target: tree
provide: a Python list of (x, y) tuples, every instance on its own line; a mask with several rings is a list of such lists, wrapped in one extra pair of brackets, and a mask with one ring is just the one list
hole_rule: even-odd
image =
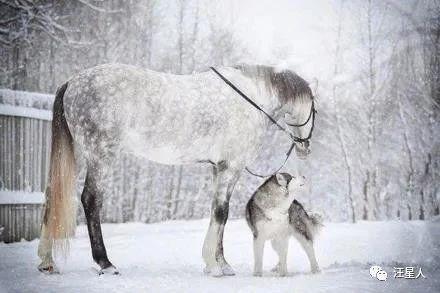
[(337, 101), (337, 93), (339, 89), (338, 85), (335, 81), (338, 75), (341, 74), (342, 57), (341, 42), (341, 37), (343, 25), (343, 6), (344, 2), (340, 0), (340, 5), (338, 13), (338, 19), (337, 32), (335, 53), (334, 68), (333, 73), (335, 77), (333, 84), (332, 91), (332, 95), (328, 96), (333, 104), (335, 116), (335, 125), (337, 129), (338, 141), (339, 141), (344, 163), (346, 169), (347, 177), (347, 202), (351, 213), (350, 218), (353, 223), (356, 222), (355, 205), (353, 197), (352, 178), (352, 169), (349, 156), (348, 151), (347, 145), (344, 137), (341, 123), (343, 123), (340, 113), (339, 108)]

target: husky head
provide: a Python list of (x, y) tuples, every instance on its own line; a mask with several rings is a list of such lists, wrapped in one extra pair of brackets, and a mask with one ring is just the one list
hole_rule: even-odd
[(305, 183), (305, 178), (302, 176), (294, 177), (287, 173), (277, 173), (273, 175), (261, 186), (257, 192), (257, 200), (261, 208), (266, 209), (280, 209), (287, 210), (290, 206), (293, 200), (297, 190), (301, 188)]

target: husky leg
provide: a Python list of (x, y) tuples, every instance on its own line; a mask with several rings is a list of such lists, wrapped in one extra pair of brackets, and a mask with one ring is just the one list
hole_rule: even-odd
[(227, 169), (217, 165), (214, 168), (214, 183), (216, 186), (216, 190), (212, 204), (211, 211), (211, 217), (209, 227), (204, 242), (202, 253), (203, 258), (206, 265), (204, 272), (214, 276), (233, 275), (236, 274), (224, 258), (223, 247), (223, 238), (224, 228), (227, 221), (229, 210), (229, 200), (236, 182), (239, 180), (238, 172)]
[(263, 260), (263, 259), (265, 240), (260, 237), (254, 237), (253, 245), (254, 255), (254, 270), (253, 275), (256, 276), (262, 276)]
[(100, 218), (100, 211), (102, 207), (102, 199), (103, 195), (101, 190), (98, 186), (99, 178), (97, 169), (93, 170), (88, 170), (86, 178), (83, 192), (81, 196), (81, 200), (84, 208), (92, 251), (93, 260), (101, 267), (99, 274), (109, 273), (114, 274), (118, 274), (117, 270), (108, 259), (102, 236)]
[(318, 264), (316, 258), (313, 245), (313, 241), (305, 238), (302, 234), (295, 232), (297, 233), (293, 233), (295, 238), (297, 239), (305, 251), (309, 260), (311, 268), (311, 273), (316, 273), (320, 272), (320, 269)]
[(271, 270), (278, 272), (280, 276), (286, 276), (287, 274), (287, 263), (288, 243), (288, 238), (285, 238), (282, 237), (274, 239), (271, 242), (272, 246), (276, 252), (279, 258), (279, 261), (275, 268)]

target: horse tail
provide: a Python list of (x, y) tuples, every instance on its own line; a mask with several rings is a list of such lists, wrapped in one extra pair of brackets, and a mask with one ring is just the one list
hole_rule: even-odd
[(48, 240), (53, 243), (55, 252), (59, 249), (65, 257), (69, 249), (69, 238), (73, 236), (76, 225), (76, 215), (77, 207), (75, 194), (76, 170), (73, 143), (73, 139), (69, 130), (67, 122), (65, 118), (63, 97), (69, 83), (64, 83), (57, 91), (53, 107), (52, 132), (52, 139), (50, 161), (49, 181), (46, 193), (46, 207), (44, 221), (48, 234)]

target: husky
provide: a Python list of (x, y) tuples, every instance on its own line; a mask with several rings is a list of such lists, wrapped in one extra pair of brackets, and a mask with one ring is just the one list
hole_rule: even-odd
[(264, 245), (267, 240), (271, 240), (272, 247), (276, 252), (279, 258), (279, 262), (272, 271), (276, 272), (281, 276), (286, 276), (287, 272), (287, 257), (289, 238), (293, 235), (299, 242), (307, 254), (310, 264), (312, 273), (316, 273), (320, 271), (315, 255), (313, 244), (315, 237), (322, 226), (321, 218), (317, 215), (309, 215), (304, 208), (294, 197), (305, 183), (305, 179), (303, 176), (295, 177), (287, 173), (278, 173), (273, 175), (262, 184), (252, 196), (248, 202), (246, 208), (246, 219), (253, 235), (254, 263), (254, 276), (262, 276)]

